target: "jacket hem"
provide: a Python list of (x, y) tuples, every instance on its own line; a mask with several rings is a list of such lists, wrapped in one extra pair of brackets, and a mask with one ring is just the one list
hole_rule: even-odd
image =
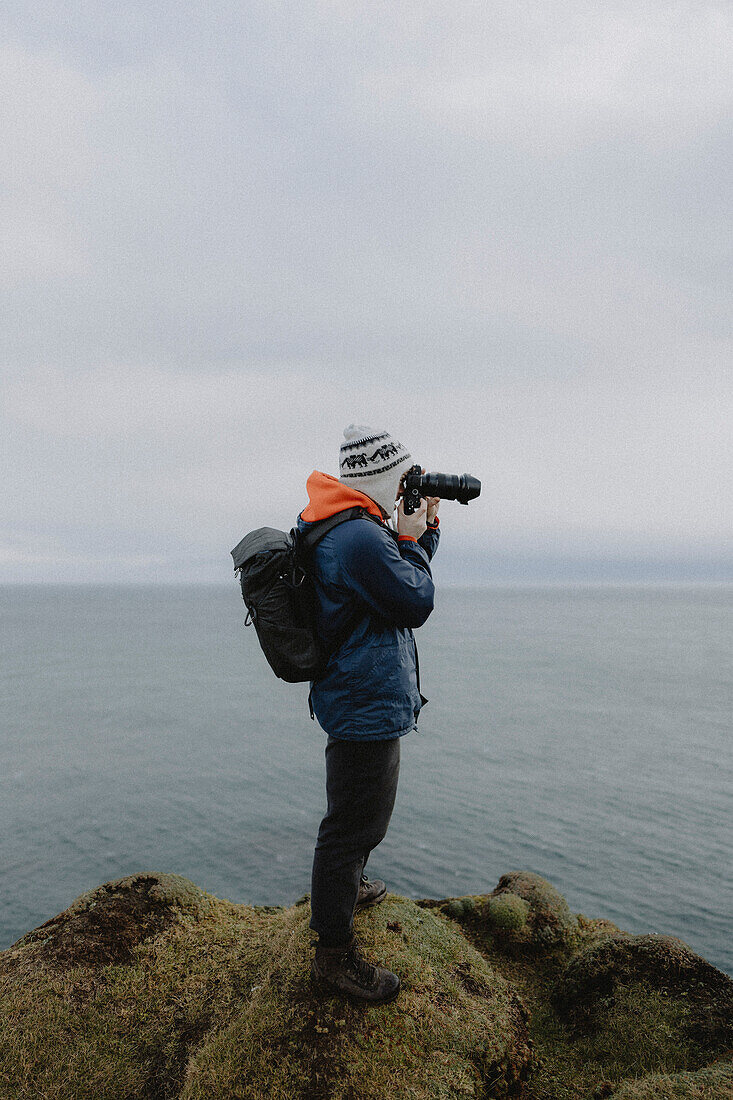
[(345, 732), (334, 733), (324, 730), (327, 735), (335, 740), (358, 741), (366, 741), (396, 739), (403, 736), (417, 728), (415, 722), (402, 730), (378, 734), (370, 733), (343, 733)]

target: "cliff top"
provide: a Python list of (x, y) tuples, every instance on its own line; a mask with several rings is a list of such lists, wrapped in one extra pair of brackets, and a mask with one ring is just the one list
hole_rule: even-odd
[(733, 1100), (733, 981), (672, 936), (627, 935), (609, 922), (571, 913), (564, 898), (545, 880), (526, 871), (506, 874), (490, 894), (415, 902), (395, 895), (356, 916), (357, 933), (368, 957), (400, 973), (403, 991), (392, 1005), (370, 1006), (316, 994), (309, 985), (310, 911), (307, 897), (290, 907), (253, 907), (215, 898), (179, 875), (149, 872), (104, 883), (0, 954), (0, 1095), (3, 1100), (199, 1100), (384, 1100), (447, 1100), (451, 1098), (516, 1096), (531, 1100)]

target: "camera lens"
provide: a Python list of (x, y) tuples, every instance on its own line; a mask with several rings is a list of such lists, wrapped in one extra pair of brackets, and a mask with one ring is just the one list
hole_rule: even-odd
[(421, 496), (436, 496), (448, 500), (456, 500), (462, 504), (466, 504), (480, 495), (481, 487), (480, 480), (467, 474), (461, 475), (444, 474), (431, 472), (421, 477)]

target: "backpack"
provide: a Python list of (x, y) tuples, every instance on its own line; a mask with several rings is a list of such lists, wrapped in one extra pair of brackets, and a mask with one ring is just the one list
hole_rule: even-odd
[(301, 533), (296, 526), (289, 533), (266, 527), (248, 533), (231, 552), (235, 574), (239, 574), (243, 600), (247, 608), (245, 625), (254, 625), (260, 645), (270, 666), (278, 678), (290, 683), (314, 680), (324, 671), (329, 656), (318, 637), (315, 627), (315, 590), (308, 569), (310, 552), (325, 534), (339, 524), (364, 515), (367, 510), (355, 506), (311, 525), (307, 533)]

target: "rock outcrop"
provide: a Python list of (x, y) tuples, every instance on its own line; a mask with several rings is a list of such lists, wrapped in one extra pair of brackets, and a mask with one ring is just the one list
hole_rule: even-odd
[(733, 981), (671, 936), (629, 936), (607, 922), (571, 913), (563, 896), (546, 880), (524, 871), (504, 875), (490, 894), (417, 902), (391, 895), (381, 904), (356, 916), (357, 932), (367, 955), (397, 971), (403, 980), (399, 999), (388, 1006), (368, 1006), (314, 993), (307, 966), (312, 952), (307, 895), (290, 907), (239, 905), (212, 897), (181, 876), (149, 872), (111, 881), (76, 899), (68, 908), (0, 953), (0, 1100), (365, 1100), (436, 1100), (522, 1097), (526, 1100), (733, 1100), (732, 1020)]
[(696, 1045), (707, 1054), (720, 1054), (733, 1049), (733, 981), (695, 953), (677, 937), (650, 934), (632, 935), (617, 932), (606, 936), (576, 954), (569, 963), (556, 989), (554, 1002), (561, 1017), (575, 1034), (582, 1032), (591, 1033), (599, 1026), (612, 1003), (619, 998), (619, 990), (634, 986), (662, 995), (667, 1003), (676, 1003), (684, 1010), (685, 1024), (679, 1039)]
[(109, 881), (75, 899), (67, 909), (22, 937), (13, 947), (38, 945), (33, 959), (60, 966), (99, 965), (129, 961), (136, 945), (162, 931), (175, 921), (181, 912), (198, 913), (205, 899), (201, 891), (189, 880), (175, 874), (144, 873)]
[(427, 908), (438, 908), (452, 919), (475, 931), (480, 929), (492, 937), (496, 946), (501, 945), (505, 952), (524, 957), (533, 952), (544, 955), (553, 952), (564, 954), (568, 948), (580, 942), (578, 917), (572, 914), (564, 897), (545, 879), (535, 873), (516, 871), (502, 876), (494, 890), (489, 894), (439, 900), (423, 899), (417, 903)]

